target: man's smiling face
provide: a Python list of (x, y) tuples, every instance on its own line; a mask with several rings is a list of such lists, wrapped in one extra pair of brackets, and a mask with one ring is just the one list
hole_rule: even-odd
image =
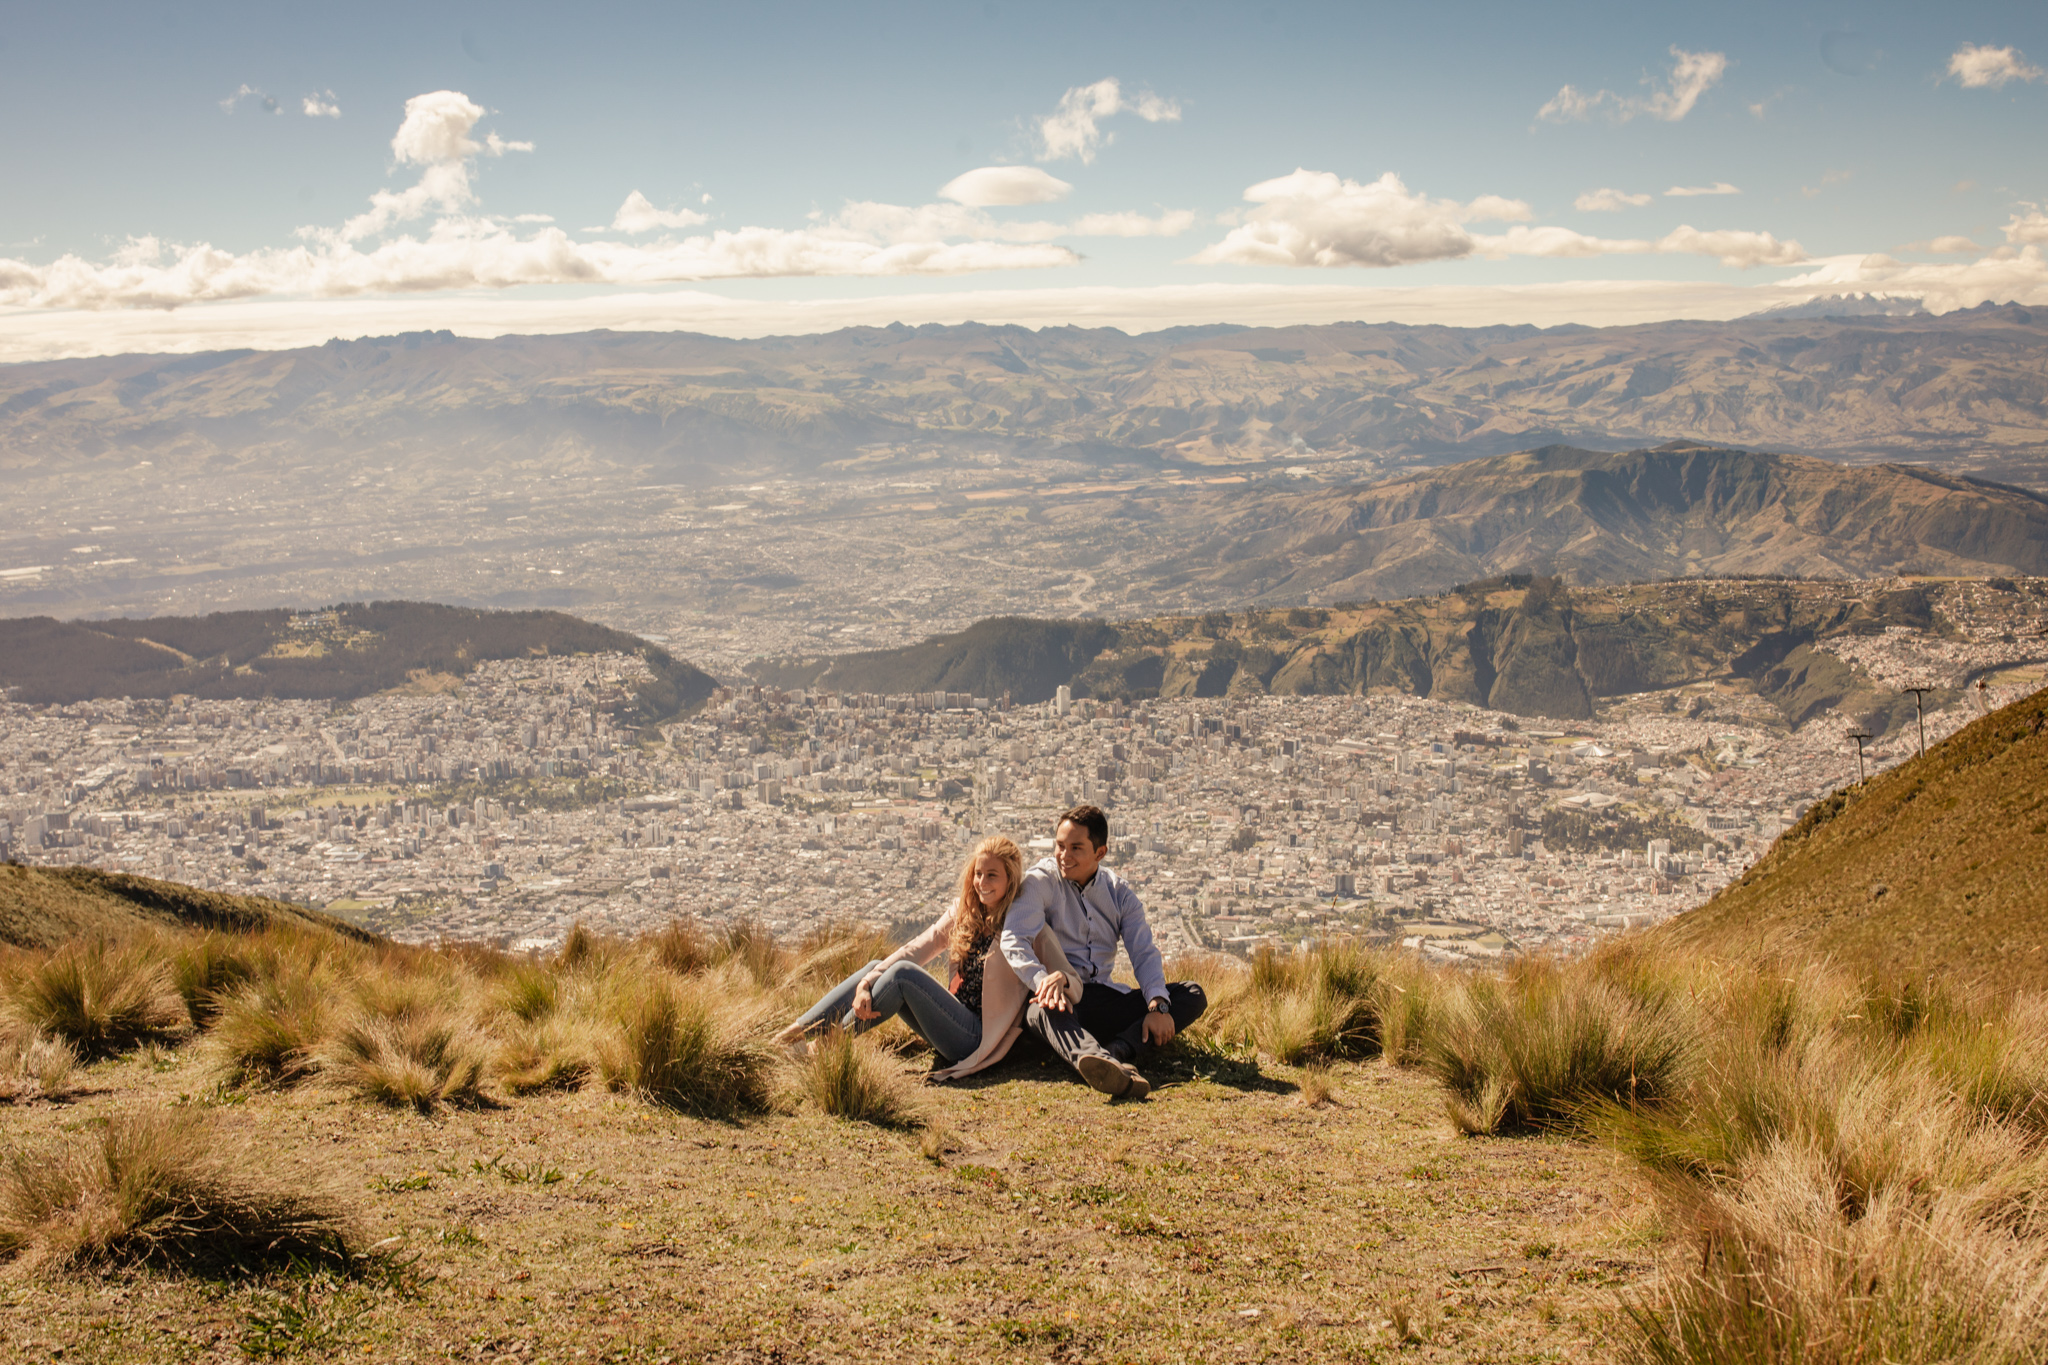
[(1094, 876), (1106, 849), (1094, 845), (1087, 829), (1071, 821), (1064, 821), (1058, 826), (1055, 837), (1055, 859), (1062, 876), (1072, 882), (1085, 883)]

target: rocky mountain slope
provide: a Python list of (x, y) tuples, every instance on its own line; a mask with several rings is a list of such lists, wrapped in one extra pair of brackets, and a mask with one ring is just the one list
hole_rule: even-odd
[(1943, 575), (2048, 572), (2048, 496), (1896, 463), (1855, 468), (1816, 459), (1682, 443), (1612, 455), (1558, 446), (1436, 469), (1371, 486), (1215, 499), (1210, 536), (1152, 567), (1157, 575), (1241, 590), (1248, 599), (1327, 601), (1437, 590), (1449, 583), (1517, 570), (1559, 574), (1581, 583), (1613, 583), (1705, 574), (1868, 577), (1901, 572)]
[(1684, 949), (1739, 959), (1770, 958), (1803, 963), (1831, 959), (1905, 977), (1935, 975), (1960, 989), (2038, 989), (2048, 974), (2048, 918), (2040, 912), (2048, 891), (2048, 697), (2037, 694), (1982, 718), (1918, 758), (1819, 802), (1739, 883), (1655, 931), (1656, 937)]
[[(1316, 608), (1273, 609), (1121, 622), (996, 619), (910, 647), (807, 662), (759, 660), (752, 671), (764, 682), (886, 693), (944, 690), (1041, 702), (1065, 684), (1078, 696), (1353, 695), (1383, 689), (1530, 716), (1586, 719), (1602, 699), (1708, 682), (1765, 699), (1793, 726), (1832, 709), (1856, 715), (1880, 732), (1911, 720), (1912, 702), (1826, 649), (1831, 640), (1905, 627), (1939, 635), (1955, 631), (1925, 587), (1870, 582), (1692, 581), (1574, 590), (1558, 580), (1521, 575), (1474, 582), (1437, 596)], [(1981, 613), (2038, 623), (2043, 593), (2030, 584), (1982, 587)], [(1929, 698), (1937, 706), (1956, 694), (1942, 691)]]
[(1933, 317), (1768, 317), (1613, 328), (1461, 328), (1355, 324), (1273, 329), (1181, 328), (1131, 337), (1114, 329), (904, 326), (742, 341), (676, 333), (463, 339), (444, 333), (336, 342), (308, 350), (82, 359), (0, 367), (0, 469), (84, 468), (141, 457), (190, 470), (311, 458), (343, 467), (401, 459), (486, 465), (575, 455), (644, 469), (665, 479), (713, 481), (737, 472), (811, 472), (879, 447), (923, 446), (962, 453), (1060, 448), (1161, 463), (1221, 463), (1318, 456), (1430, 464), (1566, 441), (1606, 447), (1687, 439), (1861, 459), (1900, 457), (2012, 474), (2048, 452), (2048, 317), (2011, 305)]

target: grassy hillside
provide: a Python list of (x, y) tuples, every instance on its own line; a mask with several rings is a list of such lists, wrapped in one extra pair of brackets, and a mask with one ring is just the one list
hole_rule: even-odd
[[(1392, 601), (1167, 617), (1116, 623), (997, 618), (910, 647), (803, 662), (762, 660), (753, 669), (764, 682), (886, 693), (950, 689), (1037, 703), (1067, 684), (1077, 696), (1331, 695), (1386, 689), (1532, 716), (1585, 719), (1602, 698), (1720, 679), (1764, 696), (1794, 725), (1831, 707), (1865, 716), (1882, 730), (1911, 718), (1910, 702), (1813, 646), (1835, 636), (1879, 633), (1891, 625), (1946, 631), (1926, 589), (1888, 584), (1764, 580), (1677, 582), (1571, 589), (1555, 579), (1518, 574), (1466, 584), (1443, 594)], [(2006, 580), (1999, 602), (2015, 621), (2040, 605), (2038, 592)]]
[(1167, 1051), (1146, 1060), (1150, 1097), (1105, 1101), (1034, 1044), (960, 1085), (917, 1087), (931, 1058), (898, 1023), (861, 1038), (822, 1036), (799, 1058), (768, 1043), (780, 1024), (879, 946), (872, 934), (830, 930), (790, 945), (744, 925), (716, 935), (679, 923), (631, 943), (575, 934), (555, 959), (357, 943), (303, 931), (145, 934), (0, 954), (0, 1089), (10, 1158), (0, 1165), (0, 1332), (20, 1357), (142, 1365), (213, 1346), (210, 1358), (736, 1360), (1302, 1361), (1977, 1362), (2034, 1365), (2048, 1327), (2048, 1232), (2026, 1212), (2048, 1197), (2039, 1144), (2048, 1133), (2048, 1016), (2039, 1000), (2004, 1003), (1817, 968), (1758, 970), (1624, 941), (1570, 964), (1524, 961), (1499, 974), (1449, 970), (1339, 942), (1251, 964), (1200, 957), (1168, 968), (1207, 987), (1210, 1011)]
[(1657, 935), (1681, 950), (1733, 957), (1808, 960), (1825, 957), (1891, 974), (1944, 977), (1999, 990), (2048, 990), (2048, 733), (2048, 697), (2038, 694), (1984, 717), (1917, 759), (1819, 802), (1744, 878), (1704, 905), (1661, 926)]
[(178, 883), (87, 868), (33, 868), (15, 864), (0, 864), (0, 943), (47, 950), (79, 938), (123, 936), (145, 927), (254, 931), (275, 927), (322, 928), (360, 942), (371, 942), (375, 936), (326, 914), (272, 899), (211, 892)]
[(418, 674), (466, 675), (478, 662), (542, 655), (611, 652), (638, 654), (655, 675), (639, 689), (639, 720), (658, 720), (705, 699), (716, 685), (708, 675), (637, 637), (555, 611), (491, 611), (415, 602), (345, 603), (326, 612), (299, 614), (285, 609), (218, 613), (206, 616), (61, 622), (45, 617), (0, 620), (0, 689), (15, 689), (14, 699), (30, 703), (63, 703), (98, 697), (163, 698), (182, 693), (209, 699), (266, 697), (348, 700), (404, 685)]

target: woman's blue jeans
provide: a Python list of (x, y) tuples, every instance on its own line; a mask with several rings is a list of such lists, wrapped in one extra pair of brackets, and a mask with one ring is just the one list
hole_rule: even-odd
[(851, 1011), (859, 984), (881, 959), (866, 963), (831, 991), (797, 1021), (805, 1030), (830, 1020), (859, 1034), (899, 1015), (950, 1064), (972, 1055), (981, 1043), (981, 1019), (924, 969), (909, 961), (897, 961), (879, 976), (870, 993), (878, 1019), (856, 1020)]

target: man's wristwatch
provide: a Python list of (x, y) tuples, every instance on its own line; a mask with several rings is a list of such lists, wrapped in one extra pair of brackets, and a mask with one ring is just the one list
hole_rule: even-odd
[(1169, 1013), (1169, 1001), (1164, 997), (1154, 998), (1148, 1002), (1148, 1013), (1164, 1014)]

